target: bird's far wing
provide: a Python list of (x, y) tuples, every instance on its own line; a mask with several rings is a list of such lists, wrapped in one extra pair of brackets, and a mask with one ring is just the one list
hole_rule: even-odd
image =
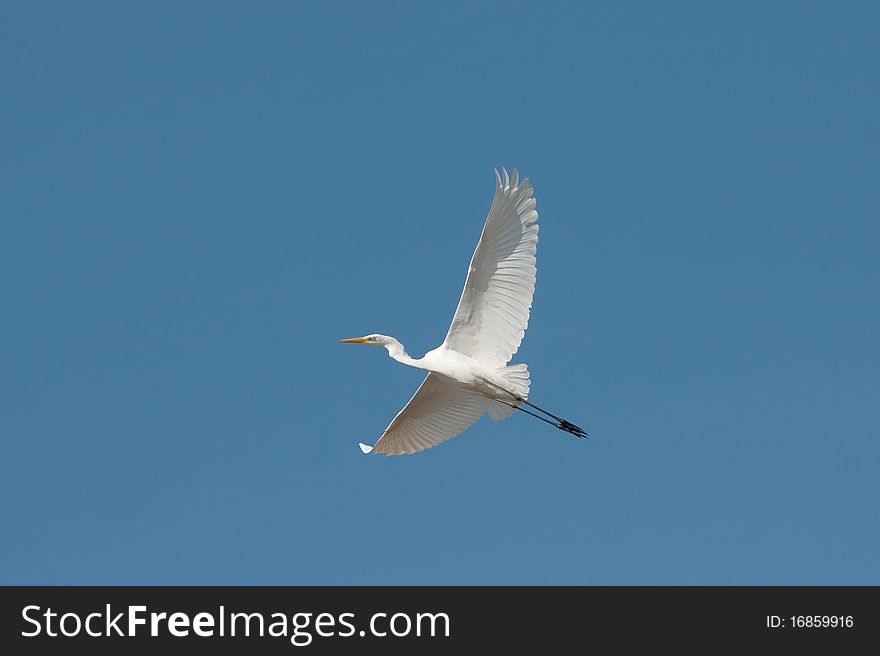
[(488, 366), (500, 367), (506, 365), (518, 349), (526, 330), (535, 286), (538, 233), (536, 203), (531, 185), (526, 177), (521, 182), (515, 169), (511, 179), (503, 168), (500, 176), (496, 170), (496, 192), (482, 234), (472, 258), (463, 291), (444, 344), (448, 348), (467, 355)]
[(377, 452), (393, 455), (411, 454), (432, 447), (461, 433), (476, 421), (486, 409), (486, 403), (483, 398), (464, 391), (433, 373), (429, 373), (412, 398), (393, 420), (373, 447), (360, 443), (363, 453)]

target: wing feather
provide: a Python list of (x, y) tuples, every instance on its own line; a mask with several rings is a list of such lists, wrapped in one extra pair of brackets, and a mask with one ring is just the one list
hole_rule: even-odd
[(535, 287), (538, 232), (536, 204), (532, 186), (526, 177), (521, 181), (515, 168), (511, 177), (503, 167), (501, 175), (496, 169), (496, 192), (482, 234), (472, 258), (461, 297), (444, 344), (448, 348), (469, 356), (484, 364), (495, 367), (505, 366), (519, 348), (527, 326)]
[(456, 386), (435, 374), (430, 373), (407, 404), (395, 417), (372, 448), (361, 443), (361, 449), (366, 453), (373, 451), (390, 455), (411, 454), (434, 446), (458, 435), (475, 422), (487, 408), (485, 400)]

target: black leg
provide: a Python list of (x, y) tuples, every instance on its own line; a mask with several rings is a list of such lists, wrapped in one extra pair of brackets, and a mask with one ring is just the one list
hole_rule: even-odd
[[(511, 396), (517, 403), (507, 403), (507, 404), (525, 413), (538, 418), (560, 429), (582, 438), (589, 437), (588, 433), (579, 427), (545, 410), (486, 379), (485, 382)], [(523, 403), (553, 418), (556, 422), (551, 421), (534, 413), (527, 411), (518, 404)]]
[(580, 436), (588, 436), (587, 433), (577, 426), (535, 405), (524, 399), (519, 399), (520, 402), (524, 403), (537, 410), (555, 419), (560, 423), (560, 427), (570, 432), (583, 434)]
[(557, 423), (530, 411), (514, 403), (510, 402), (498, 401), (547, 423), (553, 426), (580, 438), (589, 438), (588, 434), (578, 427), (565, 420), (559, 419)]

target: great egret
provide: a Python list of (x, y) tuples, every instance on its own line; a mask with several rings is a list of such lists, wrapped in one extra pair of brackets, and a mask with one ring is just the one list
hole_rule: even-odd
[[(373, 446), (359, 444), (364, 453), (377, 452), (393, 455), (410, 454), (432, 447), (463, 432), (487, 411), (493, 420), (504, 419), (519, 410), (578, 437), (588, 436), (581, 428), (528, 402), (530, 379), (527, 364), (507, 364), (518, 349), (527, 326), (535, 285), (538, 232), (536, 204), (532, 186), (527, 178), (520, 180), (515, 168), (511, 177), (503, 167), (500, 175), (497, 170), (495, 195), (481, 236), (472, 258), (460, 300), (444, 342), (420, 359), (411, 358), (397, 339), (379, 334), (340, 340), (344, 342), (386, 347), (391, 359), (429, 372), (412, 398), (396, 416)], [(547, 416), (527, 410), (524, 405)]]

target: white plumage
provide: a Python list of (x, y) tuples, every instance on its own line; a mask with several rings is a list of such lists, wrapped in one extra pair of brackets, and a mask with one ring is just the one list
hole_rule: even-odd
[(393, 455), (415, 453), (458, 435), (472, 425), (486, 410), (486, 401), (481, 397), (471, 393), (433, 373), (429, 373), (407, 405), (397, 414), (373, 447), (360, 443), (361, 450), (365, 453), (375, 451)]
[(472, 357), (485, 365), (499, 367), (507, 364), (518, 349), (527, 327), (535, 286), (538, 231), (536, 203), (530, 182), (526, 178), (520, 183), (515, 169), (512, 181), (504, 169), (502, 178), (496, 170), (496, 192), (483, 231), (472, 258), (463, 291), (444, 344), (448, 348)]
[(586, 435), (581, 429), (545, 411), (555, 422), (523, 409), (523, 404), (539, 409), (527, 401), (530, 381), (526, 364), (507, 365), (520, 346), (527, 326), (535, 287), (538, 232), (536, 203), (529, 179), (520, 180), (516, 169), (511, 177), (503, 168), (500, 175), (496, 169), (496, 191), (482, 234), (471, 260), (463, 291), (444, 343), (420, 359), (411, 358), (396, 338), (376, 334), (341, 341), (384, 346), (395, 360), (430, 372), (412, 398), (393, 420), (373, 446), (360, 445), (364, 453), (379, 452), (391, 455), (415, 453), (456, 436), (469, 427), (487, 410), (493, 420), (503, 419), (519, 409), (578, 436)]

